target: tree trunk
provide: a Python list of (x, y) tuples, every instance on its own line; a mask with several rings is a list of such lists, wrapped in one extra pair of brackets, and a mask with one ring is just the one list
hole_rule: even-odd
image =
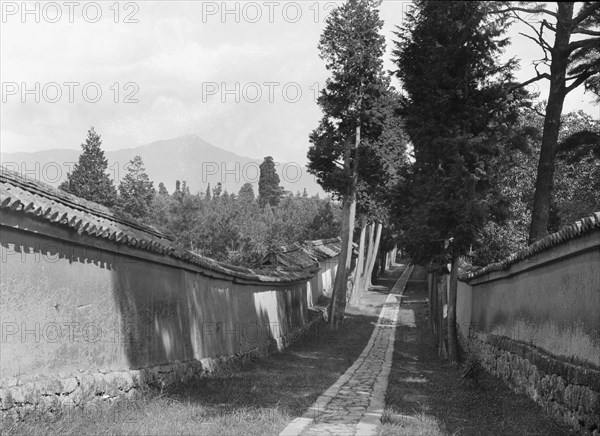
[(338, 326), (339, 320), (343, 318), (346, 304), (347, 281), (349, 276), (352, 257), (352, 240), (356, 207), (356, 200), (355, 195), (349, 196), (344, 197), (343, 201), (342, 222), (342, 241), (337, 269), (332, 294), (332, 299), (330, 303), (328, 312), (329, 316), (328, 320), (331, 328), (337, 330)]
[(433, 277), (433, 273), (429, 272), (427, 275), (427, 279), (428, 295), (429, 310), (428, 323), (431, 330), (435, 332), (434, 324), (435, 324), (433, 315), (435, 312), (433, 306), (434, 301), (433, 299), (434, 295), (432, 291), (433, 288), (432, 283)]
[[(361, 231), (359, 259), (356, 271), (352, 296), (351, 300), (352, 304), (358, 304), (361, 300), (365, 290), (373, 286), (371, 280), (377, 254), (382, 231), (382, 223), (371, 223), (367, 225), (365, 220), (363, 223)], [(369, 235), (366, 238), (366, 232), (367, 226)], [(377, 230), (375, 232), (375, 226), (377, 226)], [(366, 250), (366, 256), (364, 252)]]
[(560, 126), (560, 119), (567, 91), (566, 86), (566, 75), (568, 64), (569, 52), (567, 48), (571, 34), (571, 28), (570, 24), (573, 14), (573, 3), (558, 3), (558, 13), (554, 45), (552, 52), (550, 87), (546, 111), (540, 156), (536, 181), (535, 193), (529, 237), (530, 245), (548, 234), (548, 225), (550, 217), (550, 209), (555, 162), (555, 158)]
[[(364, 283), (368, 289), (369, 288), (372, 287), (372, 274), (376, 259), (379, 248), (380, 241), (383, 227), (382, 223), (378, 222), (374, 238), (373, 237), (373, 228), (372, 226), (370, 234), (371, 238), (369, 250), (369, 254), (366, 260), (366, 269), (364, 273)], [(371, 225), (374, 226), (376, 224), (372, 223)]]
[(438, 296), (438, 314), (439, 318), (438, 325), (438, 352), (440, 357), (444, 358), (448, 358), (447, 341), (447, 325), (446, 318), (444, 315), (444, 308), (447, 308), (447, 279), (445, 275), (441, 275), (440, 283), (437, 284)]
[(361, 281), (364, 270), (364, 263), (366, 247), (366, 235), (367, 221), (364, 216), (362, 219), (360, 239), (359, 246), (359, 251), (357, 263), (355, 268), (354, 281), (351, 298), (351, 303), (356, 304), (360, 299), (362, 293), (361, 289), (362, 289)]
[[(342, 242), (339, 261), (332, 293), (332, 298), (329, 307), (329, 324), (331, 329), (337, 330), (340, 320), (344, 318), (346, 304), (347, 284), (352, 258), (352, 250), (354, 226), (356, 210), (356, 192), (358, 181), (358, 157), (357, 155), (351, 163), (351, 147), (348, 137), (344, 153), (344, 171), (349, 180), (349, 185), (347, 193), (343, 197), (342, 222), (342, 232), (341, 234)], [(359, 147), (361, 136), (361, 128), (359, 119), (355, 132), (355, 138), (354, 149)], [(362, 101), (359, 96), (359, 106)]]
[(449, 361), (454, 364), (459, 364), (459, 355), (456, 324), (456, 312), (457, 290), (458, 268), (458, 263), (459, 257), (455, 254), (452, 258), (451, 270), (449, 284), (447, 321), (448, 325), (448, 353)]
[(388, 252), (382, 249), (381, 259), (381, 263), (380, 270), (379, 274), (382, 275), (385, 273), (388, 268), (388, 264), (389, 254)]

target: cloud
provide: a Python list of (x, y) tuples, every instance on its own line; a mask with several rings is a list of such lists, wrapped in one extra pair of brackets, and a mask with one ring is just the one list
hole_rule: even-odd
[[(91, 124), (103, 135), (104, 147), (110, 150), (193, 133), (218, 146), (253, 157), (276, 155), (282, 160), (301, 160), (305, 158), (309, 133), (318, 123), (320, 112), (315, 102), (315, 95), (325, 82), (327, 72), (318, 54), (317, 46), (326, 15), (334, 2), (301, 2), (301, 18), (294, 22), (292, 2), (276, 2), (271, 23), (268, 10), (264, 3), (260, 22), (251, 23), (247, 2), (228, 2), (227, 7), (238, 12), (223, 16), (222, 2), (140, 2), (133, 16), (138, 23), (125, 23), (124, 18), (133, 10), (125, 10), (125, 3), (119, 3), (119, 22), (115, 23), (111, 2), (101, 3), (103, 10), (102, 20), (91, 24), (76, 14), (73, 24), (65, 20), (54, 24), (10, 20), (0, 27), (0, 70), (3, 82), (39, 84), (41, 88), (50, 81), (60, 84), (65, 98), (57, 103), (22, 101), (19, 96), (12, 96), (2, 106), (0, 138), (4, 152), (21, 150), (30, 151), (53, 148), (78, 148)], [(395, 25), (400, 23), (406, 2), (383, 2), (381, 8), (389, 55), (393, 47)], [(84, 84), (97, 83), (103, 95), (96, 103), (87, 102), (81, 92)], [(79, 82), (73, 103), (68, 101), (64, 82)], [(303, 93), (298, 102), (289, 102), (297, 85)], [(580, 106), (581, 96), (575, 96), (567, 101), (567, 110), (574, 104)], [(524, 52), (523, 70), (529, 66), (530, 52)], [(208, 6), (217, 8), (217, 14), (206, 14)], [(227, 93), (232, 89), (240, 89), (237, 96)], [(385, 68), (395, 68), (387, 58)], [(262, 97), (253, 102), (257, 89)], [(273, 101), (269, 101), (270, 91), (274, 91)], [(287, 84), (288, 95), (281, 93)]]

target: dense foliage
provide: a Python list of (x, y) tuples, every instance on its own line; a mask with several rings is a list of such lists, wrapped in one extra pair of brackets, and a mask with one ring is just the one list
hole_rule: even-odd
[[(495, 182), (506, 200), (505, 220), (490, 220), (481, 231), (477, 240), (472, 246), (471, 259), (475, 265), (482, 266), (502, 259), (512, 253), (527, 246), (534, 196), (537, 165), (539, 158), (544, 118), (533, 110), (521, 117), (518, 124), (524, 128), (539, 132), (538, 136), (534, 136), (520, 149), (505, 150), (496, 160)], [(574, 148), (558, 153), (552, 195), (549, 231), (554, 232), (578, 219), (600, 210), (600, 159), (594, 147), (584, 141)], [(600, 132), (600, 121), (580, 111), (568, 113), (562, 116), (559, 139), (561, 143), (577, 132)]]
[(158, 183), (158, 193), (145, 171), (142, 158), (136, 155), (127, 167), (127, 171), (119, 186), (119, 195), (106, 171), (108, 163), (101, 148), (100, 136), (91, 127), (78, 164), (60, 188), (79, 196), (111, 207), (117, 215), (151, 225), (171, 235), (178, 244), (197, 253), (222, 261), (245, 266), (258, 267), (268, 251), (283, 245), (310, 240), (331, 238), (340, 236), (340, 206), (330, 199), (320, 199), (318, 195), (309, 197), (305, 189), (294, 196), (281, 188), (272, 158), (268, 156), (260, 167), (259, 197), (255, 199), (254, 186), (250, 183), (245, 183), (237, 195), (229, 193), (219, 181), (213, 189), (208, 185), (205, 192), (192, 194), (185, 181), (176, 181), (175, 191), (169, 194), (163, 182)]
[(203, 194), (191, 194), (185, 183), (178, 184), (179, 188), (170, 195), (166, 193), (156, 195), (151, 223), (173, 235), (177, 243), (197, 253), (219, 260), (246, 266), (259, 266), (262, 259), (270, 249), (299, 241), (337, 237), (340, 230), (339, 205), (327, 199), (297, 195), (288, 195), (281, 198), (278, 206), (272, 207), (267, 203), (263, 208), (255, 198), (251, 184), (245, 184), (237, 195), (225, 193), (208, 197)]

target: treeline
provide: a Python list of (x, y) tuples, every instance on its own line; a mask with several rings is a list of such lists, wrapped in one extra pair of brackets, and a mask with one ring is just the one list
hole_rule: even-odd
[(280, 246), (300, 241), (335, 237), (339, 235), (339, 208), (337, 204), (328, 199), (321, 199), (317, 196), (309, 197), (306, 193), (293, 195), (282, 191), (278, 197), (272, 197), (270, 202), (263, 197), (255, 198), (253, 187), (250, 183), (246, 183), (237, 194), (230, 194), (219, 184), (211, 190), (209, 186), (205, 193), (192, 194), (186, 184), (177, 181), (175, 191), (171, 194), (161, 188), (154, 201), (153, 215), (150, 222), (175, 237), (177, 243), (195, 252), (216, 259), (239, 265), (254, 267), (259, 266), (262, 259), (267, 252)]
[(251, 183), (244, 184), (237, 194), (229, 192), (219, 183), (213, 189), (209, 184), (204, 192), (192, 193), (186, 183), (177, 180), (175, 191), (169, 194), (164, 184), (160, 181), (157, 192), (147, 174), (141, 156), (135, 156), (126, 167), (126, 172), (117, 189), (107, 173), (108, 162), (101, 147), (101, 138), (92, 127), (89, 131), (77, 164), (59, 188), (85, 199), (102, 204), (110, 208), (115, 214), (153, 226), (172, 236), (178, 244), (196, 253), (234, 264), (257, 268), (268, 251), (293, 242), (336, 237), (340, 230), (340, 212), (338, 204), (329, 199), (320, 199), (318, 195), (309, 197), (305, 189), (294, 195), (281, 187), (272, 157), (267, 157), (261, 165), (257, 197)]

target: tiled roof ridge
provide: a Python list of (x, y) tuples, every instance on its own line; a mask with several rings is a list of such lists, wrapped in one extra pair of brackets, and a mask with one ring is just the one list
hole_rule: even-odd
[(143, 250), (171, 257), (235, 279), (242, 279), (256, 282), (285, 283), (300, 281), (312, 277), (312, 272), (272, 271), (256, 270), (227, 264), (196, 254), (173, 243), (172, 239), (154, 229), (129, 220), (114, 216), (108, 208), (61, 191), (42, 182), (33, 180), (0, 166), (0, 208), (25, 214), (34, 219), (48, 221), (52, 224), (70, 228), (78, 233), (111, 241)]
[(511, 254), (501, 261), (494, 263), (488, 265), (475, 271), (463, 274), (459, 278), (461, 281), (466, 282), (493, 272), (505, 270), (511, 265), (551, 248), (573, 239), (582, 235), (600, 228), (600, 212), (595, 212), (591, 215), (580, 219), (556, 232), (545, 237), (523, 249)]
[(308, 244), (312, 246), (317, 246), (330, 244), (332, 243), (341, 242), (341, 237), (337, 237), (325, 239), (312, 240), (308, 241), (304, 241), (304, 244)]
[(289, 253), (295, 251), (301, 250), (308, 251), (313, 249), (324, 245), (328, 245), (334, 243), (341, 243), (341, 237), (336, 237), (334, 238), (322, 239), (300, 242), (296, 242), (289, 244), (280, 246), (275, 250), (272, 251), (275, 253)]
[(30, 192), (41, 195), (51, 200), (57, 201), (69, 207), (104, 218), (121, 223), (139, 230), (150, 233), (161, 238), (172, 240), (171, 236), (167, 235), (152, 227), (117, 215), (106, 206), (90, 201), (54, 187), (44, 182), (32, 179), (28, 177), (0, 166), (0, 182), (8, 181), (10, 183)]

